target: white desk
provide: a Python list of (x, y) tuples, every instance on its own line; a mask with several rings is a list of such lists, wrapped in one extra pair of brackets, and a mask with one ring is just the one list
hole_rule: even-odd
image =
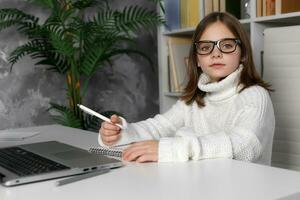
[[(92, 200), (101, 199), (105, 200), (110, 199), (118, 200), (122, 199), (137, 200), (153, 200), (157, 199), (170, 200), (184, 199), (219, 200), (267, 200), (271, 199), (292, 200), (300, 200), (300, 174), (299, 172), (225, 159), (216, 159), (212, 160), (204, 160), (195, 162), (177, 163), (165, 163), (129, 164), (121, 168), (115, 169), (108, 173), (63, 186), (55, 187), (56, 180), (52, 180), (8, 188), (0, 185), (0, 200), (23, 200), (27, 199), (34, 200)], [(55, 125), (20, 129), (23, 130), (39, 130), (41, 134), (32, 138), (24, 140), (22, 143), (36, 142), (49, 140), (57, 140), (86, 149), (91, 146), (97, 145), (97, 134)], [(12, 145), (21, 142), (0, 142), (0, 147)]]

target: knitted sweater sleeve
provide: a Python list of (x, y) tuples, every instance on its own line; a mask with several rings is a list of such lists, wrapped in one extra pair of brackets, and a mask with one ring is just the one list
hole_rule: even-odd
[(236, 115), (233, 117), (232, 124), (229, 129), (216, 133), (212, 133), (197, 137), (193, 129), (189, 127), (184, 127), (178, 130), (176, 135), (180, 137), (170, 138), (161, 138), (159, 146), (159, 162), (176, 161), (185, 161), (189, 159), (197, 160), (201, 159), (218, 158), (230, 158), (247, 161), (256, 161), (261, 155), (266, 145), (273, 137), (275, 122), (272, 103), (266, 90), (257, 86), (246, 89), (237, 97), (236, 106)]
[[(185, 105), (182, 101), (178, 100), (167, 112), (163, 114), (159, 114), (152, 118), (142, 121), (135, 123), (129, 123), (122, 117), (122, 123), (125, 128), (121, 132), (121, 136), (120, 140), (115, 145), (128, 144), (136, 141), (149, 140), (158, 140), (163, 137), (170, 137), (174, 136), (179, 127), (182, 127), (184, 123), (184, 117), (183, 112), (184, 114)], [(98, 141), (101, 146), (105, 146), (102, 141), (100, 135), (99, 136)]]

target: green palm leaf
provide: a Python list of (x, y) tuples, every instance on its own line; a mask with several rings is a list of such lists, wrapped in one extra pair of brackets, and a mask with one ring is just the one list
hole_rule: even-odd
[(136, 32), (143, 28), (149, 27), (150, 26), (154, 26), (158, 24), (161, 24), (165, 21), (153, 11), (150, 11), (144, 8), (143, 8), (136, 6), (129, 6), (131, 7), (126, 7), (120, 12), (116, 12), (115, 15), (116, 27), (121, 28), (119, 29), (127, 33)]
[(106, 9), (101, 10), (95, 15), (91, 21), (96, 25), (94, 26), (98, 29), (96, 30), (102, 32), (100, 33), (110, 32), (115, 30), (115, 23), (114, 10), (113, 12), (110, 8), (106, 8)]
[(81, 125), (81, 120), (77, 118), (77, 117), (73, 112), (72, 110), (65, 106), (60, 105), (55, 103), (50, 103), (50, 107), (51, 106), (48, 110), (53, 110), (57, 112), (58, 114), (59, 115), (54, 115), (52, 116), (54, 120), (55, 121), (60, 124), (71, 127), (76, 128), (83, 128), (82, 123)]
[(48, 68), (50, 70), (54, 70), (61, 73), (65, 73), (70, 65), (64, 56), (56, 52), (46, 51), (44, 50), (46, 49), (50, 49), (49, 47), (45, 47), (44, 43), (39, 40), (32, 40), (18, 47), (10, 54), (9, 61), (11, 63), (11, 67), (23, 57), (27, 55), (29, 55), (34, 59), (38, 59), (40, 60), (34, 64), (37, 65), (44, 65), (53, 66)]
[(26, 43), (25, 44), (18, 47), (10, 54), (9, 61), (10, 62), (12, 66), (17, 62), (23, 57), (27, 55), (35, 54), (36, 52), (38, 55), (43, 48), (43, 46), (38, 40), (34, 40)]
[(95, 7), (95, 6), (99, 8), (102, 8), (107, 7), (107, 1), (105, 0), (100, 1), (90, 0), (79, 0), (77, 1), (72, 3), (72, 7), (77, 8), (75, 9), (81, 10), (91, 7)]
[(85, 115), (84, 126), (88, 128), (88, 130), (95, 131), (93, 132), (98, 132), (99, 130), (100, 125), (101, 127), (101, 119), (100, 121), (97, 117), (89, 115)]
[(46, 52), (42, 54), (41, 55), (41, 56), (35, 58), (41, 58), (41, 60), (34, 64), (37, 65), (44, 65), (48, 66), (48, 70), (56, 72), (63, 74), (65, 74), (70, 66), (71, 66), (70, 62), (62, 55), (56, 52)]
[(103, 59), (102, 58), (105, 53), (105, 47), (104, 47), (98, 44), (93, 45), (88, 45), (92, 47), (89, 51), (86, 51), (84, 56), (80, 70), (80, 72), (84, 73), (87, 76), (91, 76), (95, 71), (97, 66), (101, 63)]
[(27, 1), (44, 7), (52, 9), (53, 8), (54, 8), (53, 0), (29, 0)]
[(76, 50), (73, 46), (73, 42), (68, 39), (64, 37), (63, 32), (51, 32), (50, 35), (50, 42), (57, 53), (61, 53), (62, 54), (65, 56), (71, 56)]
[(21, 29), (20, 30), (24, 29), (26, 26), (23, 25), (32, 24), (37, 24), (38, 20), (38, 18), (34, 16), (24, 13), (24, 12), (17, 9), (12, 9), (8, 8), (10, 9), (0, 9), (0, 31), (14, 25), (21, 25)]

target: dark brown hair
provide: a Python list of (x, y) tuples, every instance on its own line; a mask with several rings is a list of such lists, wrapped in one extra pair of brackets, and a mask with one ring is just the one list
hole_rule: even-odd
[(194, 44), (195, 42), (199, 41), (203, 33), (208, 26), (218, 21), (222, 23), (233, 33), (235, 37), (241, 41), (241, 46), (240, 44), (241, 52), (241, 62), (244, 66), (241, 73), (239, 84), (243, 85), (242, 86), (240, 92), (249, 87), (254, 85), (258, 85), (264, 88), (269, 91), (273, 91), (268, 83), (265, 83), (260, 77), (255, 68), (253, 60), (251, 45), (249, 40), (247, 34), (238, 20), (233, 16), (227, 13), (217, 12), (213, 12), (205, 17), (197, 26), (192, 38), (192, 43), (189, 54), (188, 73), (189, 80), (180, 99), (184, 101), (188, 105), (196, 101), (199, 107), (205, 106), (203, 99), (206, 93), (198, 88), (198, 81), (201, 74), (203, 73), (200, 67), (198, 67), (197, 60), (196, 48)]

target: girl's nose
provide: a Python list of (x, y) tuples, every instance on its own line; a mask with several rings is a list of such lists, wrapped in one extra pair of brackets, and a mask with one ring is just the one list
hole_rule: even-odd
[(223, 54), (222, 53), (217, 47), (216, 45), (211, 54), (211, 57), (216, 57), (221, 58)]

